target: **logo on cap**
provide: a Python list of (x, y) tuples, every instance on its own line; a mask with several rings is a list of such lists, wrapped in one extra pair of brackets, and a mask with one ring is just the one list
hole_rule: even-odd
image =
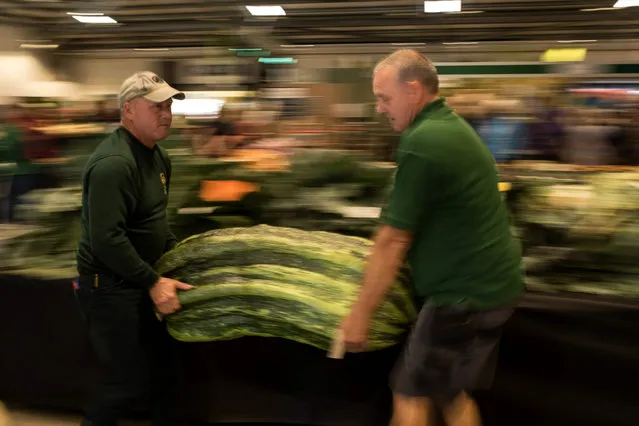
[(162, 82), (160, 78), (157, 76), (153, 76), (152, 79), (152, 81), (156, 83), (160, 83)]

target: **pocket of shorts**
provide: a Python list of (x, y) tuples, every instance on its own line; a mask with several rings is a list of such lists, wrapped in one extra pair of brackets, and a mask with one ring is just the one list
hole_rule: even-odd
[(465, 345), (474, 338), (476, 331), (476, 325), (473, 311), (458, 309), (452, 309), (447, 307), (440, 308), (433, 314), (432, 335), (434, 343), (447, 346)]

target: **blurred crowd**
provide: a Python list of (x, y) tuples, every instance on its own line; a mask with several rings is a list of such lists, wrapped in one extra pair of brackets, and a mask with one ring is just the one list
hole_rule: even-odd
[(460, 115), (464, 116), (480, 135), (493, 154), (498, 164), (521, 160), (551, 161), (570, 164), (585, 165), (619, 165), (630, 166), (639, 165), (639, 107), (630, 103), (612, 108), (605, 108), (580, 104), (560, 104), (555, 98), (543, 98), (531, 103), (521, 99), (475, 99), (471, 100), (451, 98), (451, 102)]
[[(470, 96), (461, 93), (447, 96), (449, 103), (478, 132), (498, 163), (509, 163), (519, 160), (546, 161), (583, 165), (639, 165), (639, 107), (631, 102), (616, 103), (614, 109), (586, 102), (570, 103), (562, 95), (527, 98), (488, 94)], [(190, 155), (209, 158), (228, 157), (247, 150), (284, 150), (297, 147), (355, 149), (371, 152), (378, 161), (392, 161), (398, 137), (390, 131), (384, 118), (375, 114), (374, 104), (361, 104), (356, 113), (327, 118), (309, 112), (309, 99), (296, 99), (294, 103), (259, 99), (227, 101), (219, 111), (204, 117), (191, 117), (175, 114), (169, 145)], [(17, 103), (0, 109), (0, 222), (12, 221), (15, 208), (23, 195), (34, 189), (50, 188), (61, 184), (55, 171), (69, 162), (68, 139), (80, 140), (82, 135), (93, 135), (93, 144), (118, 125), (119, 112), (113, 100), (101, 100), (90, 104), (72, 105), (33, 104)], [(344, 105), (332, 105), (331, 110), (345, 111)], [(296, 104), (300, 109), (297, 114), (286, 113), (287, 109), (294, 112)], [(95, 147), (87, 145), (86, 155)]]

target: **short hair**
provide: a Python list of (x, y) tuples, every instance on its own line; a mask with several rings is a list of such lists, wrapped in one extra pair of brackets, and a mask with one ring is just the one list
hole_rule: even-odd
[(376, 66), (374, 71), (391, 66), (397, 67), (399, 81), (405, 83), (412, 81), (418, 81), (428, 90), (433, 94), (439, 93), (439, 79), (436, 67), (428, 58), (416, 51), (408, 49), (402, 49), (395, 52), (380, 61)]

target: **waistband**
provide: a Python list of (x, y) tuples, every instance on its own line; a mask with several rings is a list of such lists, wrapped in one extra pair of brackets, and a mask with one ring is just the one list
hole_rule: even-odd
[(122, 282), (125, 280), (123, 278), (113, 273), (93, 272), (79, 271), (78, 278), (80, 288), (81, 287), (87, 287), (86, 283), (90, 283), (90, 287), (94, 288), (94, 289), (99, 287), (100, 283), (106, 280), (113, 282)]

